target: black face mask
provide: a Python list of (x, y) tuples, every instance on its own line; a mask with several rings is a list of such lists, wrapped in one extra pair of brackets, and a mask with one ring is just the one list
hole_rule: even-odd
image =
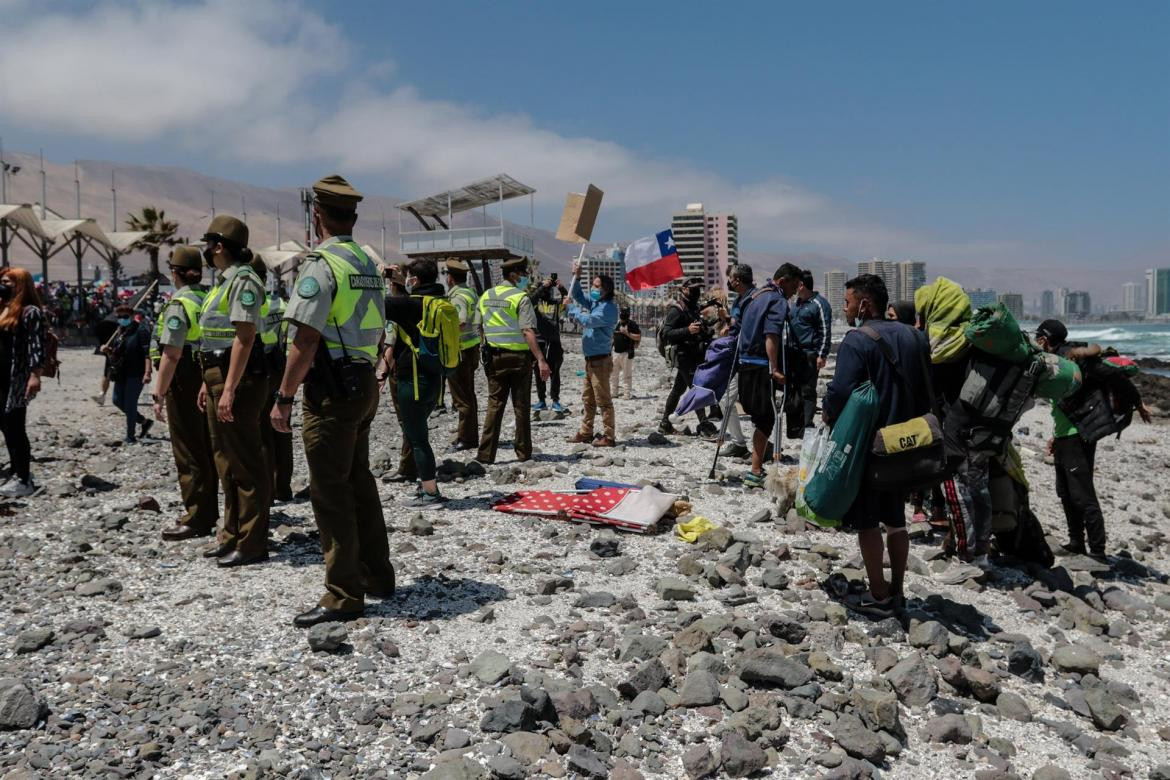
[(208, 268), (215, 269), (214, 260), (214, 246), (208, 246), (203, 250), (202, 255)]
[(687, 290), (686, 296), (687, 300), (691, 303), (696, 303), (699, 301), (701, 290), (696, 288), (691, 288)]
[(12, 297), (13, 291), (12, 287), (6, 284), (0, 284), (0, 301), (7, 301)]

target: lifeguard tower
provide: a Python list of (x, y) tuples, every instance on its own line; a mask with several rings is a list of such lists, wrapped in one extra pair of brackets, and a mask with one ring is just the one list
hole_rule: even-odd
[[(496, 266), (504, 260), (521, 257), (533, 258), (533, 239), (530, 233), (505, 222), (503, 202), (523, 196), (529, 196), (530, 227), (534, 222), (534, 189), (505, 174), (499, 174), (460, 187), (398, 205), (400, 253), (409, 258), (427, 258), (438, 260), (454, 256), (470, 262), (480, 258), (483, 276), (482, 287), (490, 285), (489, 262)], [(478, 208), (483, 210), (483, 224), (479, 226), (454, 228), (454, 215)], [(405, 213), (414, 216), (422, 230), (405, 230), (401, 220)], [(489, 221), (487, 206), (497, 204), (497, 220)]]

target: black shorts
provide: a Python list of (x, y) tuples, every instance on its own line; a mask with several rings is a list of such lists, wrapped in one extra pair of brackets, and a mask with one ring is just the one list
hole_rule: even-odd
[(767, 366), (748, 364), (741, 364), (738, 368), (739, 382), (738, 386), (739, 400), (757, 430), (766, 431), (770, 435), (775, 421), (774, 396), (775, 388)]
[(843, 526), (854, 531), (875, 529), (884, 524), (888, 528), (905, 528), (905, 496), (874, 490), (863, 482), (856, 498), (842, 519)]

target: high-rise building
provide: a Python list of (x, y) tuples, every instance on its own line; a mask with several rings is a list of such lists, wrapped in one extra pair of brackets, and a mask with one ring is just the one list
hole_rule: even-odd
[(739, 261), (738, 250), (738, 221), (734, 214), (707, 214), (702, 203), (687, 204), (685, 211), (672, 215), (671, 226), (684, 275), (701, 277), (709, 287), (720, 288), (725, 287), (727, 270)]
[(1151, 317), (1170, 313), (1170, 268), (1160, 268), (1158, 269), (1147, 269), (1146, 274), (1146, 290), (1147, 300), (1146, 311)]
[(624, 251), (615, 243), (606, 250), (588, 255), (582, 259), (582, 283), (587, 288), (593, 278), (600, 274), (608, 275), (614, 279), (616, 292), (630, 293), (630, 291), (625, 279), (625, 272)]
[(918, 261), (902, 261), (897, 264), (898, 272), (898, 300), (913, 301), (915, 291), (926, 284), (926, 266), (924, 262)]
[(1075, 291), (1067, 294), (1064, 302), (1065, 304), (1064, 315), (1069, 318), (1082, 318), (1091, 314), (1091, 298), (1089, 293), (1085, 291)]
[(903, 299), (899, 281), (898, 263), (892, 261), (880, 260), (876, 258), (870, 261), (858, 263), (858, 275), (865, 274), (872, 274), (881, 277), (885, 284), (890, 302), (895, 302)]
[(1053, 317), (1064, 317), (1067, 313), (1067, 305), (1066, 301), (1069, 291), (1067, 288), (1059, 288), (1054, 291), (1053, 312)]
[(1041, 295), (1040, 314), (1042, 318), (1050, 318), (1054, 316), (1056, 312), (1055, 303), (1055, 297), (1052, 290), (1044, 290)]
[(1023, 295), (1014, 293), (1003, 293), (998, 296), (998, 302), (1006, 308), (1018, 322), (1023, 319), (1024, 311), (1024, 305)]
[(1144, 287), (1141, 283), (1128, 282), (1122, 285), (1122, 302), (1121, 311), (1131, 313), (1140, 313), (1145, 311), (1147, 302)]
[(845, 302), (844, 294), (847, 277), (846, 271), (831, 270), (824, 273), (824, 283), (821, 291), (829, 303), (835, 319), (843, 319)]
[(976, 289), (964, 290), (970, 299), (972, 309), (975, 309), (986, 306), (994, 306), (998, 301), (998, 292), (992, 289), (974, 288)]

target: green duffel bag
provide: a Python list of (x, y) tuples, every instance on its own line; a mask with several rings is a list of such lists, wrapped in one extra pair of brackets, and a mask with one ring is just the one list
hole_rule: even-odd
[(1011, 363), (1024, 363), (1030, 359), (1034, 350), (1011, 313), (1002, 304), (978, 308), (964, 330), (964, 334), (975, 348)]
[(856, 498), (864, 476), (879, 413), (879, 397), (871, 382), (866, 381), (853, 391), (841, 414), (834, 424), (827, 441), (822, 442), (815, 468), (805, 488), (804, 497), (808, 507), (819, 517), (829, 521), (840, 521)]

